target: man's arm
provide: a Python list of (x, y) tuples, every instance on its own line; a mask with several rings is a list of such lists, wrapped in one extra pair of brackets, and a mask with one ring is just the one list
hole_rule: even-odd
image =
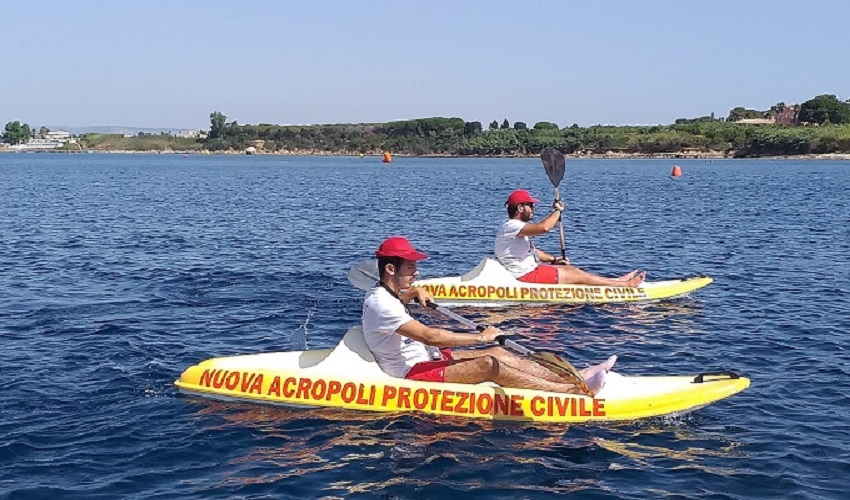
[(540, 262), (549, 263), (550, 263), (554, 260), (554, 256), (551, 255), (541, 250), (537, 249), (536, 252), (537, 250), (538, 257)]
[(400, 293), (399, 296), (403, 303), (408, 304), (411, 300), (415, 300), (416, 302), (424, 307), (429, 302), (434, 302), (434, 299), (432, 295), (427, 289), (419, 287), (412, 288)]
[(550, 264), (569, 264), (569, 259), (554, 256), (543, 251), (538, 249), (536, 249), (538, 256), (540, 262)]
[(518, 235), (519, 237), (528, 236), (536, 236), (544, 234), (553, 229), (557, 223), (564, 208), (563, 201), (557, 201), (553, 203), (554, 211), (550, 214), (539, 223), (528, 223), (519, 231)]
[(473, 334), (457, 333), (442, 329), (429, 327), (414, 319), (407, 322), (397, 329), (397, 333), (404, 336), (431, 346), (442, 347), (458, 347), (478, 345), (492, 343), (496, 337), (502, 334), (499, 330), (493, 327), (489, 327), (478, 334)]

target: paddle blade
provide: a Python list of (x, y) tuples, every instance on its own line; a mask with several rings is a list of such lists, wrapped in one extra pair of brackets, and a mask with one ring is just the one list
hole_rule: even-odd
[(546, 148), (541, 153), (541, 160), (552, 185), (556, 188), (558, 187), (564, 175), (565, 169), (565, 159), (563, 155), (559, 150), (552, 148)]
[(536, 352), (530, 355), (534, 361), (543, 366), (562, 378), (567, 382), (574, 385), (587, 395), (593, 396), (593, 394), (584, 378), (578, 370), (570, 363), (559, 356), (548, 352)]
[(351, 284), (357, 288), (363, 290), (369, 290), (375, 287), (378, 280), (378, 268), (376, 259), (369, 259), (358, 263), (351, 268), (348, 273), (348, 279)]

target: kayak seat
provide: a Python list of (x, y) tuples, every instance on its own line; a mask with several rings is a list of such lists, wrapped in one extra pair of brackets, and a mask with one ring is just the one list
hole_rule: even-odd
[(490, 256), (482, 259), (472, 270), (461, 276), (462, 282), (475, 280), (480, 277), (485, 277), (488, 282), (493, 282), (500, 283), (517, 281), (515, 277), (499, 262), (497, 258)]
[(323, 374), (336, 374), (359, 379), (394, 379), (386, 374), (378, 365), (374, 357), (366, 344), (361, 326), (354, 326), (349, 329), (337, 345), (326, 358), (310, 369)]

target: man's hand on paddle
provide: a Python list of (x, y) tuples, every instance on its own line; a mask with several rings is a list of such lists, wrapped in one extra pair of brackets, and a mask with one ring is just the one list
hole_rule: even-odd
[(432, 295), (426, 288), (418, 287), (414, 287), (400, 294), (400, 298), (406, 303), (408, 303), (412, 300), (416, 301), (420, 305), (427, 308), (427, 304), (435, 301)]
[(552, 206), (554, 211), (564, 212), (565, 206), (564, 202), (561, 200), (555, 200)]
[(497, 337), (506, 335), (506, 334), (497, 328), (492, 326), (488, 326), (487, 328), (480, 332), (480, 337), (482, 341), (487, 343), (491, 343), (495, 342)]
[(537, 251), (538, 255), (538, 258), (541, 263), (553, 265), (569, 265), (569, 259), (564, 257), (557, 257), (538, 249)]

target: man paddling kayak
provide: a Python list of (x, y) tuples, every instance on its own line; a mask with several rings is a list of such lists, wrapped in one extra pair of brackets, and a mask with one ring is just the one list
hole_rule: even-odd
[[(367, 292), (363, 305), (362, 320), (365, 341), (382, 370), (395, 377), (423, 381), (477, 384), (488, 380), (501, 386), (564, 393), (583, 393), (580, 389), (541, 365), (498, 347), (476, 350), (450, 350), (455, 347), (492, 345), (503, 332), (493, 327), (488, 327), (477, 335), (464, 334), (426, 326), (412, 317), (406, 304), (415, 299), (422, 305), (434, 299), (425, 288), (410, 288), (418, 273), (417, 262), (427, 258), (426, 254), (416, 250), (405, 237), (396, 236), (386, 239), (376, 251), (380, 281)], [(611, 356), (606, 362), (586, 368), (580, 372), (594, 394), (602, 388), (606, 374), (616, 362), (616, 356)]]
[(495, 247), (495, 255), (505, 268), (520, 281), (532, 283), (561, 284), (573, 284), (638, 287), (645, 279), (645, 272), (633, 271), (618, 278), (609, 278), (596, 275), (582, 270), (569, 264), (569, 260), (555, 257), (536, 248), (530, 238), (547, 233), (555, 227), (564, 209), (563, 201), (558, 200), (553, 203), (553, 212), (538, 223), (530, 222), (534, 214), (534, 204), (540, 202), (526, 190), (517, 190), (510, 194), (505, 204), (509, 219), (500, 226), (496, 236)]

